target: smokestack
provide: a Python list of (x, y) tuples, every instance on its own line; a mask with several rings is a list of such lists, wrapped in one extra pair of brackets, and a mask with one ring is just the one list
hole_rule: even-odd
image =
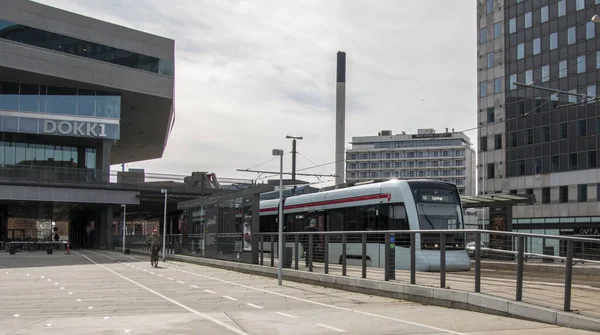
[(336, 94), (336, 125), (335, 170), (336, 177), (335, 182), (336, 186), (343, 184), (345, 180), (344, 176), (345, 156), (345, 93), (346, 71), (346, 53), (342, 51), (337, 51), (337, 71)]

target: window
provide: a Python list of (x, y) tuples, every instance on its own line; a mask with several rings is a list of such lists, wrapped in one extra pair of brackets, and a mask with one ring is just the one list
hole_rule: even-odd
[(543, 23), (548, 21), (548, 6), (545, 6), (541, 8), (541, 22)]
[(529, 12), (527, 13), (526, 13), (524, 17), (525, 17), (525, 28), (528, 28), (532, 26), (532, 14), (533, 13)]
[(496, 78), (494, 84), (494, 93), (501, 93), (502, 91), (502, 78)]
[(566, 60), (564, 61), (559, 62), (559, 78), (563, 78), (567, 76), (567, 62)]
[(597, 163), (597, 156), (596, 151), (588, 151), (588, 168), (593, 169), (593, 168), (597, 168), (598, 164)]
[(578, 165), (577, 156), (577, 154), (576, 153), (572, 153), (570, 154), (569, 155), (569, 169), (572, 170), (576, 170)]
[(568, 37), (568, 44), (572, 44), (576, 42), (576, 27), (572, 27), (567, 30)]
[(596, 85), (591, 85), (587, 87), (587, 91), (586, 93), (588, 97), (595, 97), (596, 95)]
[(509, 34), (515, 33), (516, 31), (516, 18), (511, 18), (509, 21)]
[(541, 51), (541, 39), (539, 38), (537, 38), (533, 40), (533, 54), (536, 55), (540, 53)]
[(551, 139), (551, 135), (550, 126), (545, 126), (543, 129), (543, 141), (545, 142), (549, 142)]
[(487, 151), (487, 136), (484, 136), (480, 138), (480, 151)]
[(502, 134), (496, 134), (495, 137), (495, 150), (503, 149), (502, 148)]
[(486, 3), (486, 14), (491, 14), (493, 12), (494, 8), (494, 0), (487, 0)]
[(568, 125), (567, 123), (564, 123), (560, 124), (561, 139), (568, 139)]
[[(577, 0), (576, 3), (576, 9), (577, 11), (581, 10), (585, 8), (585, 0)], [(488, 1), (489, 3), (489, 0)]]
[(595, 37), (595, 25), (596, 23), (590, 21), (586, 23), (586, 39), (591, 39)]
[(522, 160), (518, 162), (518, 166), (519, 170), (518, 169), (519, 174), (517, 175), (522, 176), (526, 174), (525, 162), (526, 161)]
[(534, 134), (533, 129), (527, 129), (526, 134), (526, 138), (527, 142), (526, 142), (528, 145), (533, 144), (534, 140)]
[(480, 43), (484, 43), (487, 42), (487, 29), (485, 27), (480, 29)]
[(21, 24), (16, 24), (8, 21), (0, 20), (0, 31), (4, 31), (0, 39), (9, 40), (16, 42), (41, 48), (92, 59), (103, 62), (114, 64), (169, 76), (173, 76), (174, 59), (161, 59), (91, 42), (31, 27)]
[(577, 59), (577, 73), (584, 73), (586, 70), (586, 56), (578, 56)]
[(558, 16), (560, 17), (566, 15), (566, 4), (565, 0), (560, 0), (558, 3)]
[(525, 73), (525, 83), (528, 84), (533, 81), (533, 71), (531, 70), (527, 70)]
[(487, 55), (487, 68), (490, 68), (494, 66), (494, 53), (492, 52)]
[(568, 196), (568, 186), (560, 186), (559, 191), (559, 196), (560, 202), (568, 202), (569, 197)]
[(587, 120), (585, 119), (578, 121), (578, 135), (581, 136), (586, 136), (587, 134)]
[(550, 189), (549, 187), (545, 187), (543, 188), (542, 189), (542, 203), (545, 204), (549, 204), (551, 199), (551, 194)]
[(542, 67), (542, 76), (541, 81), (543, 82), (547, 82), (550, 78), (550, 72), (549, 65), (545, 65), (543, 66)]
[(552, 50), (557, 49), (558, 45), (558, 33), (556, 32), (551, 34), (550, 35), (550, 50)]
[(518, 87), (514, 84), (517, 80), (517, 76), (516, 74), (512, 74), (510, 75), (509, 84), (510, 90), (513, 90), (517, 88)]
[(494, 163), (490, 163), (488, 164), (487, 165), (487, 179), (494, 179), (495, 177), (495, 168)]
[(502, 35), (502, 25), (501, 23), (497, 23), (495, 24), (494, 25), (494, 38), (500, 38)]
[(486, 83), (485, 81), (480, 83), (480, 97), (485, 97), (487, 94), (487, 81)]
[(597, 51), (596, 54), (596, 69), (600, 69), (600, 51)]
[(585, 184), (582, 184), (578, 185), (578, 201), (581, 202), (586, 202), (587, 200), (587, 185)]
[(524, 44), (522, 43), (517, 46), (517, 59), (521, 59), (524, 58), (524, 51), (525, 53)]
[(542, 162), (541, 158), (537, 158), (535, 159), (534, 160), (534, 174), (540, 174), (542, 171)]
[(559, 170), (559, 156), (551, 156), (551, 172), (558, 172)]
[(492, 106), (491, 108), (487, 108), (487, 121), (488, 123), (492, 123), (495, 122), (495, 116), (494, 109)]

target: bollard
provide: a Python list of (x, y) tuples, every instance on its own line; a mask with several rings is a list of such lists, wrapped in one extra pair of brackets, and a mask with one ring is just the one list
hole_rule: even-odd
[(67, 243), (66, 247), (66, 251), (65, 253), (66, 255), (70, 255), (71, 254), (70, 249), (70, 243)]

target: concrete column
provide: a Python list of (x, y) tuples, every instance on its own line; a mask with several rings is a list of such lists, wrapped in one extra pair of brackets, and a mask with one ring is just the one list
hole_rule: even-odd
[(101, 207), (99, 215), (99, 219), (96, 224), (95, 231), (95, 236), (94, 247), (104, 249), (108, 248), (108, 249), (112, 248), (112, 231), (113, 211), (112, 206), (108, 205)]
[(103, 140), (101, 145), (97, 149), (96, 159), (97, 181), (108, 182), (110, 181), (110, 162), (111, 156), (112, 146), (114, 142), (111, 140)]
[(252, 260), (252, 264), (259, 264), (259, 241), (258, 236), (260, 228), (260, 193), (256, 193), (252, 195), (252, 200), (251, 211), (252, 215), (251, 228), (251, 246)]

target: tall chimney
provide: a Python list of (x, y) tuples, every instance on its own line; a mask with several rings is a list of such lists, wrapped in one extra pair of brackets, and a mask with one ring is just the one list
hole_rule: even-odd
[(346, 71), (346, 53), (342, 51), (337, 51), (337, 71), (336, 94), (336, 125), (335, 170), (336, 177), (335, 182), (336, 186), (343, 184), (345, 180), (344, 176), (345, 158), (345, 93)]

